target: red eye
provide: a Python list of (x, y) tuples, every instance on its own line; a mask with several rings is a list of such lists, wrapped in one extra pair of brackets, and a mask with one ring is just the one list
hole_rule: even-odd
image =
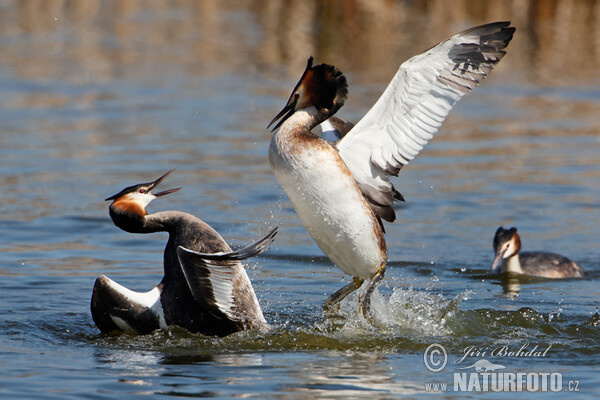
[(143, 189), (139, 189), (139, 193), (143, 193), (142, 194), (146, 193), (146, 190), (142, 188)]

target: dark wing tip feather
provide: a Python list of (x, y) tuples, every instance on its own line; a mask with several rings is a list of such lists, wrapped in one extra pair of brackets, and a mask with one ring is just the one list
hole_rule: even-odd
[(393, 187), (394, 197), (395, 200), (405, 202), (405, 199), (401, 193), (399, 192), (394, 188)]
[(460, 53), (464, 53), (468, 52), (471, 56), (474, 52), (478, 52), (486, 54), (496, 55), (498, 60), (506, 53), (502, 50), (510, 43), (517, 28), (508, 26), (511, 22), (498, 22), (479, 26), (469, 29), (458, 34), (460, 36), (479, 35), (479, 44), (464, 44)]
[(195, 254), (199, 257), (206, 261), (236, 262), (238, 261), (247, 259), (258, 255), (267, 250), (267, 249), (272, 243), (278, 232), (278, 227), (275, 227), (266, 235), (255, 243), (240, 249), (226, 253), (216, 253), (212, 254), (195, 252), (178, 246), (178, 254), (182, 251), (190, 252)]
[[(451, 49), (448, 56), (454, 64), (451, 70), (442, 71), (437, 79), (464, 95), (479, 84), (503, 57), (506, 53), (505, 49), (513, 37), (516, 28), (510, 26), (510, 21), (505, 21), (483, 25), (466, 30), (456, 35), (460, 38), (465, 38), (466, 43), (460, 43)], [(479, 36), (478, 43), (468, 42), (473, 39), (472, 35)]]
[(468, 29), (462, 32), (463, 34), (474, 33), (476, 32), (481, 35), (488, 35), (493, 34), (499, 31), (510, 31), (514, 32), (516, 28), (510, 27), (511, 21), (496, 21), (498, 22), (493, 22), (481, 25), (476, 26)]

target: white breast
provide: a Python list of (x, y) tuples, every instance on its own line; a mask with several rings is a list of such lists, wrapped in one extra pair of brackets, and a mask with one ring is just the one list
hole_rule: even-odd
[(334, 148), (322, 139), (300, 141), (288, 132), (280, 130), (272, 139), (269, 151), (269, 158), (274, 174), (288, 195), (306, 229), (326, 255), (343, 271), (349, 275), (366, 279), (370, 278), (387, 259), (387, 250), (379, 224), (358, 188), (352, 176)]
[[(153, 312), (158, 319), (160, 328), (165, 330), (168, 326), (165, 319), (163, 309), (160, 300), (160, 291), (157, 287), (147, 292), (135, 292), (123, 286), (112, 280), (108, 279), (108, 284), (116, 291), (122, 295), (132, 304), (139, 307), (146, 308)], [(125, 331), (135, 331), (129, 324), (120, 318), (112, 315), (110, 315), (111, 318), (119, 328)]]

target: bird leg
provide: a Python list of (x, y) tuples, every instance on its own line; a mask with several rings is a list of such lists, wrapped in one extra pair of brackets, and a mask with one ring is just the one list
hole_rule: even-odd
[(343, 287), (330, 296), (325, 300), (323, 308), (326, 310), (342, 301), (343, 299), (356, 290), (360, 288), (364, 281), (364, 280), (353, 276), (353, 281), (347, 285)]
[(386, 264), (382, 264), (377, 272), (371, 279), (364, 291), (360, 294), (359, 299), (359, 310), (360, 314), (368, 320), (370, 320), (370, 308), (371, 300), (370, 298), (374, 290), (377, 285), (384, 277), (386, 268)]

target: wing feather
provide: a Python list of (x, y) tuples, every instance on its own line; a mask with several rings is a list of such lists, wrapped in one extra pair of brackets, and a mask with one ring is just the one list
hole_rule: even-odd
[(454, 105), (467, 93), (478, 85), (506, 53), (504, 49), (512, 38), (515, 28), (509, 26), (511, 22), (498, 22), (476, 27), (457, 34), (403, 63), (382, 95), (368, 113), (344, 136), (336, 144), (340, 155), (352, 173), (363, 193), (372, 204), (377, 216), (391, 222), (396, 218), (392, 207), (394, 199), (401, 197), (390, 182), (389, 177), (397, 175), (402, 167), (411, 161), (433, 137)]
[[(219, 318), (225, 317), (234, 321), (240, 321), (243, 317), (236, 312), (235, 295), (244, 289), (234, 286), (242, 284), (249, 287), (243, 292), (250, 292), (251, 284), (239, 261), (255, 256), (265, 251), (273, 241), (278, 229), (274, 228), (264, 237), (258, 241), (242, 249), (226, 253), (199, 253), (180, 246), (177, 249), (178, 258), (183, 272), (191, 292), (195, 299), (210, 313)], [(259, 311), (260, 307), (255, 304)]]

